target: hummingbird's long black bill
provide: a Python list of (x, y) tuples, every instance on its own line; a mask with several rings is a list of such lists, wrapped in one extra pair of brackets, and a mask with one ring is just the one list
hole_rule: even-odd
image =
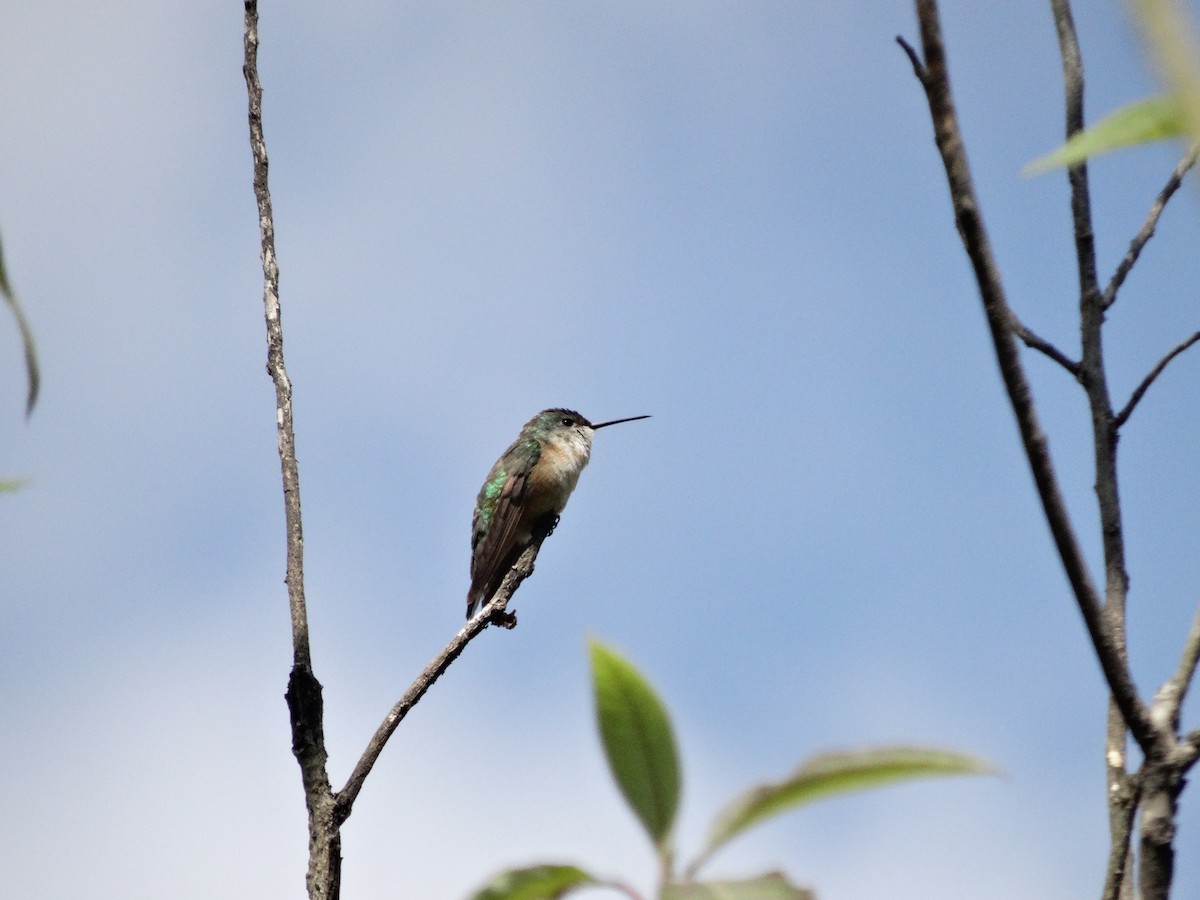
[(641, 415), (639, 416), (630, 417), (607, 421), (599, 424), (591, 425), (594, 430), (609, 426), (615, 424), (643, 419), (651, 417), (650, 415)]

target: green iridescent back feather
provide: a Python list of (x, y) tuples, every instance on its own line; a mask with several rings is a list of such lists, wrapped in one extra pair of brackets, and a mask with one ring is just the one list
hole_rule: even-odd
[(472, 525), (471, 585), (467, 599), (469, 616), (494, 593), (513, 561), (514, 538), (522, 516), (527, 477), (541, 455), (541, 444), (537, 439), (519, 438), (505, 452), (493, 467), (478, 495)]

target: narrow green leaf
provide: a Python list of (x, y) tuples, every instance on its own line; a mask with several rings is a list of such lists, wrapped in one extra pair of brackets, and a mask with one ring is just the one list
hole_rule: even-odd
[(609, 766), (621, 791), (665, 859), (669, 853), (671, 830), (677, 810), (681, 786), (680, 770), (675, 742), (667, 711), (652, 687), (628, 661), (609, 648), (592, 640), (590, 647), (594, 695), (598, 725)]
[(1031, 162), (1022, 170), (1022, 174), (1028, 176), (1042, 173), (1051, 169), (1076, 165), (1095, 155), (1128, 146), (1187, 135), (1186, 121), (1179, 103), (1173, 96), (1159, 96), (1134, 102), (1118, 109), (1072, 137), (1056, 150)]
[(14, 479), (12, 480), (0, 480), (0, 493), (17, 491), (23, 487), (27, 482), (23, 479)]
[(770, 874), (747, 880), (676, 884), (665, 884), (660, 900), (815, 900), (815, 893), (795, 886), (781, 873)]
[(1128, 5), (1134, 22), (1139, 26), (1148, 54), (1162, 81), (1179, 103), (1193, 140), (1200, 140), (1200, 61), (1198, 57), (1196, 27), (1186, 4), (1171, 0), (1132, 0)]
[(26, 368), (27, 378), (26, 415), (30, 414), (35, 406), (39, 391), (40, 381), (40, 373), (32, 331), (24, 314), (23, 310), (10, 285), (4, 263), (2, 245), (0, 245), (0, 294), (7, 303), (16, 322), (21, 338)]
[(507, 870), (496, 875), (490, 883), (472, 896), (472, 900), (557, 900), (576, 888), (599, 885), (600, 881), (577, 867), (566, 865), (541, 865), (520, 869)]
[(689, 871), (694, 871), (720, 847), (750, 827), (764, 820), (826, 797), (881, 786), (913, 778), (948, 775), (993, 773), (994, 769), (982, 760), (961, 754), (924, 748), (893, 747), (823, 754), (805, 761), (784, 781), (755, 786), (737, 798), (721, 812), (711, 828), (704, 849)]

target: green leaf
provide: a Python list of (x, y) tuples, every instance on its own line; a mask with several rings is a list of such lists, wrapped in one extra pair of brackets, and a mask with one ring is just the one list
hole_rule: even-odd
[(1026, 176), (1038, 174), (1056, 168), (1074, 166), (1095, 155), (1124, 147), (1187, 135), (1186, 121), (1179, 103), (1173, 96), (1160, 96), (1137, 101), (1120, 108), (1072, 137), (1056, 150), (1028, 164), (1021, 172)]
[(13, 480), (0, 480), (0, 493), (17, 491), (26, 485), (26, 480), (22, 479), (15, 479)]
[(1196, 48), (1196, 30), (1187, 4), (1171, 0), (1132, 0), (1128, 5), (1134, 22), (1139, 26), (1148, 54), (1162, 81), (1179, 102), (1193, 140), (1200, 140), (1200, 61)]
[(30, 414), (35, 406), (39, 391), (40, 375), (32, 331), (24, 314), (23, 310), (10, 286), (4, 264), (2, 246), (0, 246), (0, 294), (7, 303), (16, 322), (22, 341), (27, 377), (26, 416)]
[(677, 810), (681, 786), (680, 771), (675, 741), (667, 711), (651, 686), (630, 663), (614, 651), (595, 641), (590, 641), (590, 649), (594, 694), (598, 725), (609, 766), (623, 795), (655, 843), (662, 859), (669, 857), (671, 830)]
[(575, 888), (598, 885), (602, 883), (586, 872), (576, 867), (567, 865), (542, 865), (504, 871), (495, 876), (490, 883), (472, 896), (472, 900), (553, 900), (564, 896)]
[(815, 900), (815, 894), (811, 891), (794, 886), (780, 873), (773, 873), (748, 880), (676, 884), (665, 884), (660, 900)]
[(772, 817), (826, 797), (887, 785), (902, 780), (931, 776), (993, 773), (992, 767), (977, 758), (951, 752), (920, 748), (895, 747), (818, 755), (804, 762), (784, 781), (756, 786), (735, 799), (717, 818), (710, 830), (704, 849), (689, 870), (694, 872), (720, 847), (750, 827)]

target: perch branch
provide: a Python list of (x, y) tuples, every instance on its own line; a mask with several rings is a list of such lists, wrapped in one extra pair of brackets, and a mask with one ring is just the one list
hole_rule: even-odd
[(472, 640), (492, 624), (507, 628), (516, 627), (516, 616), (507, 611), (507, 604), (522, 582), (531, 574), (542, 543), (549, 534), (549, 529), (542, 529), (517, 559), (492, 598), (452, 639), (428, 665), (389, 711), (368, 743), (346, 784), (336, 795), (336, 821), (343, 822), (350, 814), (354, 803), (366, 779), (398, 725)]

